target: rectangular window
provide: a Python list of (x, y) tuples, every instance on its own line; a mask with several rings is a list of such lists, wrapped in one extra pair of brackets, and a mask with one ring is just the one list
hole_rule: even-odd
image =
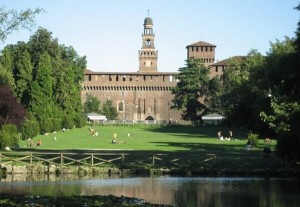
[(91, 81), (92, 79), (91, 75), (88, 75), (88, 81)]
[(216, 66), (215, 71), (216, 72), (218, 72), (218, 66)]

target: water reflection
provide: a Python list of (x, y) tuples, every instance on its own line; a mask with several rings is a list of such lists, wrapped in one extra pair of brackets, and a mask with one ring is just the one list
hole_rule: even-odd
[[(216, 207), (233, 206), (254, 207), (252, 206), (265, 207), (281, 207), (286, 206), (293, 207), (300, 206), (300, 197), (298, 196), (300, 192), (299, 180), (293, 179), (265, 178), (218, 178), (196, 177), (142, 177), (114, 178), (106, 176), (98, 177), (85, 177), (81, 179), (78, 177), (59, 177), (43, 176), (41, 177), (26, 177), (25, 179), (20, 177), (8, 177), (0, 181), (0, 193), (26, 194), (39, 195), (106, 195), (110, 194), (118, 196), (134, 197), (143, 199), (152, 203), (173, 205), (182, 207), (207, 206)], [(37, 182), (34, 178), (38, 178)]]

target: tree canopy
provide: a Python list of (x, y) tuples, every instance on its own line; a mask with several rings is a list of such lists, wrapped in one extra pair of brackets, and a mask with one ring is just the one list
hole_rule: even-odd
[(34, 9), (34, 10), (30, 9), (20, 10), (22, 11), (12, 10), (7, 10), (3, 7), (1, 7), (0, 10), (0, 40), (4, 42), (7, 37), (7, 36), (11, 34), (12, 32), (17, 31), (20, 29), (28, 29), (30, 30), (35, 24), (35, 16), (40, 13), (44, 11), (43, 9), (39, 8)]
[(177, 76), (178, 81), (177, 85), (172, 89), (172, 94), (174, 94), (174, 98), (172, 108), (182, 110), (182, 118), (185, 120), (189, 120), (194, 121), (200, 119), (200, 114), (207, 108), (204, 104), (204, 97), (208, 94), (209, 72), (200, 59), (193, 58), (186, 60), (186, 67), (180, 68), (178, 78)]

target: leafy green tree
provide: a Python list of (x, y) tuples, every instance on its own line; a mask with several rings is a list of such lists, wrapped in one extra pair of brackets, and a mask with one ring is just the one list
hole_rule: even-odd
[(88, 94), (86, 100), (84, 104), (84, 111), (86, 114), (89, 113), (93, 112), (100, 113), (100, 101), (96, 98), (98, 97), (91, 96), (93, 95)]
[(20, 42), (15, 46), (14, 51), (14, 65), (13, 70), (14, 78), (16, 86), (16, 97), (20, 100), (23, 105), (27, 106), (29, 105), (30, 95), (30, 86), (32, 82), (32, 74), (33, 68), (31, 63), (30, 56), (26, 43), (22, 42)]
[(81, 128), (85, 126), (86, 124), (86, 117), (82, 114), (76, 114), (74, 120), (76, 129), (77, 128)]
[(257, 77), (253, 76), (253, 74), (260, 74), (264, 67), (265, 59), (262, 55), (255, 50), (251, 50), (246, 57), (234, 57), (230, 59), (226, 68), (223, 75), (223, 89), (220, 98), (221, 105), (225, 113), (226, 119), (227, 124), (233, 124), (246, 127), (253, 131), (257, 132), (258, 128), (262, 128), (266, 127), (260, 119), (259, 115), (264, 99), (263, 90), (261, 85), (264, 83), (263, 78), (265, 76)]
[(300, 78), (299, 68), (300, 64), (299, 60), (300, 56), (299, 43), (300, 35), (300, 23), (299, 21), (296, 41), (295, 40), (287, 38), (282, 42), (278, 41), (272, 44), (270, 51), (268, 54), (266, 67), (267, 73), (266, 80), (270, 94), (270, 111), (261, 111), (261, 116), (262, 118), (276, 134), (278, 141), (277, 146), (278, 154), (288, 159), (285, 160), (290, 160), (299, 161), (300, 157), (300, 134), (299, 130), (300, 122), (300, 86), (299, 82)]
[(20, 131), (21, 135), (22, 140), (32, 138), (36, 136), (40, 133), (40, 129), (39, 124), (37, 121), (33, 120), (30, 120), (28, 119), (26, 120), (22, 123)]
[(15, 10), (7, 10), (3, 7), (1, 7), (0, 10), (0, 40), (3, 41), (7, 38), (7, 36), (11, 34), (12, 32), (17, 31), (20, 29), (28, 29), (30, 30), (34, 25), (35, 27), (35, 16), (41, 13), (45, 10), (38, 8), (34, 10), (28, 9), (19, 11), (19, 12)]
[(43, 28), (39, 28), (37, 32), (31, 37), (28, 43), (31, 56), (31, 61), (34, 68), (33, 75), (35, 78), (37, 71), (38, 61), (38, 57), (45, 52), (50, 56), (51, 66), (51, 70), (52, 88), (54, 105), (53, 112), (53, 117), (63, 118), (63, 114), (70, 114), (74, 116), (78, 113), (82, 113), (83, 110), (81, 100), (81, 83), (83, 80), (84, 74), (84, 70), (86, 67), (86, 61), (85, 57), (80, 57), (72, 47), (67, 47), (63, 45), (59, 45), (57, 39), (52, 38), (52, 33), (47, 30)]
[(186, 67), (180, 68), (179, 71), (180, 72), (177, 78), (179, 81), (176, 86), (172, 90), (172, 92), (175, 96), (172, 108), (181, 109), (182, 111), (182, 116), (184, 120), (190, 120), (194, 121), (200, 118), (199, 114), (207, 109), (203, 102), (204, 102), (203, 98), (208, 94), (209, 73), (208, 69), (204, 66), (203, 62), (199, 59), (194, 58), (186, 60)]
[(43, 134), (49, 133), (53, 131), (52, 120), (50, 118), (46, 118), (42, 120), (40, 124), (40, 133)]
[(53, 118), (52, 121), (52, 128), (53, 126), (52, 130), (54, 131), (58, 131), (62, 129), (63, 128), (62, 125), (62, 119), (60, 118)]
[(0, 56), (0, 85), (7, 85), (11, 87), (11, 88), (15, 88), (15, 82), (13, 78), (12, 63), (12, 56), (9, 50), (8, 49), (4, 49), (2, 52), (2, 56)]
[(49, 54), (45, 53), (41, 55), (40, 60), (37, 71), (36, 78), (32, 84), (31, 93), (31, 98), (30, 107), (32, 114), (36, 117), (38, 121), (41, 121), (47, 118), (51, 118), (52, 116), (53, 99), (52, 94), (52, 88), (51, 67), (50, 59)]
[(220, 97), (222, 93), (223, 87), (222, 88), (222, 83), (219, 76), (216, 76), (209, 80), (208, 87), (208, 97), (206, 101), (206, 105), (207, 104), (209, 108), (209, 112), (214, 113), (224, 114), (223, 110), (222, 109)]
[(17, 144), (18, 144), (19, 140), (18, 138), (17, 127), (15, 125), (9, 124), (4, 124), (0, 129), (0, 149), (4, 149), (6, 147), (12, 147)]
[(117, 119), (118, 115), (118, 113), (116, 107), (114, 107), (111, 100), (108, 100), (103, 104), (102, 111), (107, 118), (107, 119), (112, 120), (113, 120)]
[(63, 118), (62, 124), (63, 128), (68, 129), (72, 129), (74, 126), (74, 122), (73, 117), (69, 115), (65, 115)]

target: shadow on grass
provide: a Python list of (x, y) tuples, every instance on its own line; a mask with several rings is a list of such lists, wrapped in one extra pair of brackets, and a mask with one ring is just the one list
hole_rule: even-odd
[(155, 133), (159, 133), (178, 134), (183, 134), (188, 135), (192, 138), (207, 137), (212, 137), (217, 138), (217, 135), (220, 131), (226, 134), (230, 131), (234, 132), (233, 133), (234, 138), (241, 139), (245, 139), (247, 136), (247, 131), (243, 129), (236, 128), (232, 128), (221, 126), (208, 126), (206, 127), (202, 126), (198, 126), (192, 127), (194, 126), (175, 125), (171, 125), (169, 126), (153, 127), (145, 128), (146, 131), (154, 132)]
[[(186, 153), (207, 153), (225, 155), (223, 154), (232, 155), (239, 155), (260, 153), (260, 151), (254, 150), (248, 151), (250, 150), (245, 150), (245, 145), (243, 144), (230, 144), (229, 142), (224, 141), (219, 143), (221, 144), (200, 143), (196, 143), (178, 142), (152, 142), (152, 143), (163, 146), (177, 147), (182, 148), (185, 152)], [(177, 153), (182, 151), (176, 151)], [(233, 142), (235, 141), (230, 141)]]

